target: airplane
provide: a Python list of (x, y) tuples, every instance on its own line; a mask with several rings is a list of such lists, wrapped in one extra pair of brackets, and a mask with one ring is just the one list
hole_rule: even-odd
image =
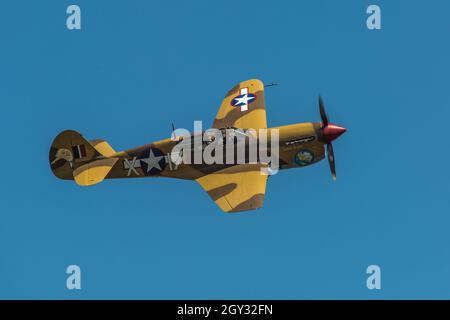
[[(176, 136), (173, 132), (172, 137), (128, 150), (117, 152), (104, 139), (87, 140), (78, 132), (71, 130), (65, 130), (55, 137), (51, 145), (49, 156), (50, 167), (56, 177), (66, 180), (74, 180), (79, 186), (89, 186), (94, 185), (106, 179), (154, 177), (163, 177), (196, 180), (223, 212), (238, 212), (257, 209), (263, 206), (267, 180), (272, 171), (267, 170), (265, 175), (262, 169), (270, 167), (270, 163), (263, 162), (259, 156), (255, 161), (244, 163), (217, 163), (209, 164), (203, 160), (199, 163), (174, 163), (171, 152), (178, 144), (188, 141), (198, 133), (188, 135)], [(298, 123), (271, 128), (267, 128), (266, 114), (263, 82), (257, 79), (242, 81), (227, 92), (211, 127), (218, 130), (224, 137), (223, 144), (236, 144), (236, 140), (226, 137), (227, 132), (244, 135), (244, 140), (248, 137), (245, 130), (250, 128), (259, 132), (266, 130), (273, 133), (275, 128), (278, 133), (278, 166), (280, 170), (305, 167), (316, 163), (325, 158), (325, 148), (333, 180), (336, 179), (335, 161), (332, 142), (347, 130), (343, 127), (330, 123), (321, 97), (319, 95), (319, 109), (321, 122)], [(200, 148), (204, 148), (209, 144), (203, 141)], [(250, 146), (245, 144), (246, 152)], [(269, 134), (269, 140), (273, 137)]]

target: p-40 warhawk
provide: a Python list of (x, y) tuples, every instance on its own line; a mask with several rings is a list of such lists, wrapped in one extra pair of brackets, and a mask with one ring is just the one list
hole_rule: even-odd
[[(52, 172), (60, 179), (73, 180), (79, 185), (86, 186), (97, 184), (105, 179), (147, 177), (165, 177), (196, 180), (224, 212), (236, 212), (256, 209), (263, 206), (268, 175), (271, 163), (259, 156), (251, 158), (249, 154), (251, 150), (250, 137), (258, 141), (262, 139), (258, 133), (264, 132), (268, 133), (265, 139), (269, 146), (265, 150), (272, 158), (276, 157), (278, 168), (282, 170), (291, 168), (304, 167), (318, 162), (325, 157), (325, 146), (332, 177), (336, 178), (335, 164), (332, 141), (345, 132), (345, 128), (329, 123), (321, 97), (319, 97), (319, 108), (322, 121), (293, 124), (274, 128), (267, 128), (264, 92), (264, 85), (260, 80), (253, 79), (239, 83), (226, 94), (212, 126), (219, 133), (208, 139), (202, 139), (199, 149), (205, 151), (212, 142), (226, 150), (219, 158), (227, 159), (227, 152), (236, 150), (239, 140), (244, 141), (244, 161), (217, 161), (212, 163), (203, 158), (193, 163), (186, 161), (174, 161), (173, 151), (188, 141), (188, 146), (193, 155), (196, 148), (192, 142), (200, 133), (195, 133), (179, 136), (172, 134), (171, 138), (166, 139), (128, 150), (117, 152), (104, 140), (99, 139), (87, 141), (78, 132), (70, 130), (63, 131), (54, 140), (49, 151), (49, 159)], [(278, 154), (270, 153), (275, 140)], [(178, 160), (190, 152), (185, 152), (178, 152)], [(201, 132), (200, 137), (206, 136), (206, 132)], [(275, 131), (277, 140), (272, 139)], [(213, 149), (212, 154), (220, 149)], [(236, 160), (236, 154), (231, 159)]]

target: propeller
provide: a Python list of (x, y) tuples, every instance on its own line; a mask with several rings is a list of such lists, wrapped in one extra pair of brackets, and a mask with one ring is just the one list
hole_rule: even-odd
[(329, 163), (331, 174), (334, 181), (336, 180), (336, 174), (335, 165), (333, 148), (332, 143), (328, 143), (327, 146), (327, 156)]
[(333, 150), (332, 141), (344, 133), (346, 130), (345, 128), (329, 123), (329, 120), (325, 110), (325, 107), (321, 96), (319, 96), (319, 109), (322, 122), (321, 133), (320, 140), (326, 144), (327, 156), (329, 164), (332, 177), (335, 182), (336, 179), (335, 159)]
[(319, 108), (320, 114), (322, 121), (322, 128), (327, 126), (328, 124), (328, 117), (326, 113), (323, 101), (321, 96), (319, 94)]

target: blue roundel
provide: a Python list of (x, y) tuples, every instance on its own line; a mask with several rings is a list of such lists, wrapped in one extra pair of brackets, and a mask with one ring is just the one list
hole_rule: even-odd
[(143, 169), (144, 174), (148, 175), (157, 174), (163, 171), (167, 164), (165, 155), (161, 150), (154, 148), (149, 148), (143, 152), (140, 156), (140, 160), (142, 171)]
[(232, 102), (231, 100), (231, 105), (235, 107), (238, 107), (245, 106), (252, 103), (256, 98), (255, 94), (249, 93), (243, 93), (245, 94), (241, 94), (233, 98)]

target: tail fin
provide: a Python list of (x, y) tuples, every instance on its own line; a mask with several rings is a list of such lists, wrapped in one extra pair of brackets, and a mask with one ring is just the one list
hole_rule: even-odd
[(95, 158), (101, 154), (85, 139), (78, 132), (71, 130), (66, 130), (57, 135), (53, 141), (49, 153), (49, 160), (52, 172), (59, 178), (67, 180), (74, 180), (73, 171), (79, 166)]

